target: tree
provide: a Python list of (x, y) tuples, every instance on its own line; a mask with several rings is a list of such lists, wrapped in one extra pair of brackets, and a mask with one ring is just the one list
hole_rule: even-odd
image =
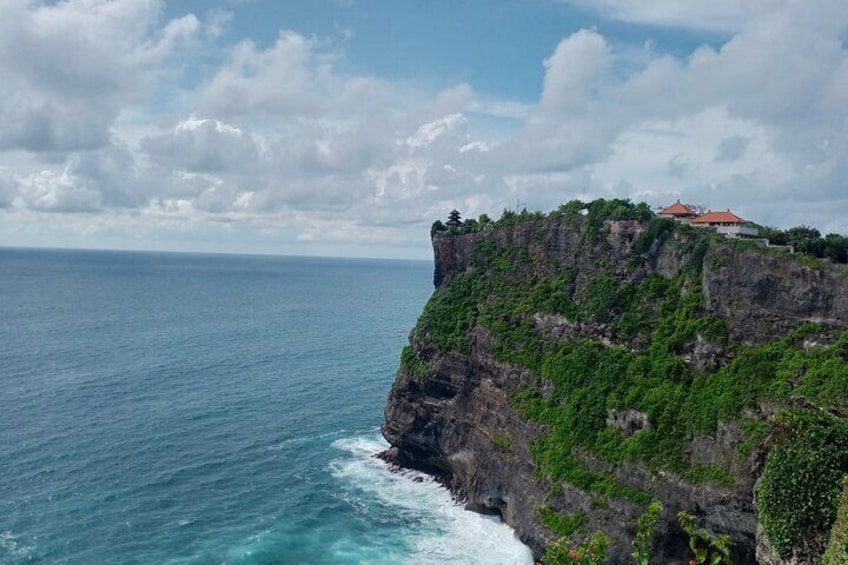
[(824, 239), (824, 243), (823, 256), (829, 259), (836, 263), (848, 263), (848, 238), (838, 234), (831, 233), (826, 235)]
[(794, 246), (796, 251), (817, 257), (823, 257), (825, 244), (820, 232), (815, 228), (803, 225), (791, 228), (786, 232), (790, 245)]
[(706, 205), (694, 203), (685, 203), (684, 205), (698, 215), (702, 215), (706, 213), (708, 209)]
[(514, 225), (517, 221), (518, 215), (515, 211), (511, 210), (505, 208), (498, 222), (500, 224), (506, 226)]
[(775, 227), (768, 226), (760, 227), (760, 234), (763, 238), (767, 239), (770, 244), (775, 245), (789, 245), (789, 238), (786, 232)]
[(444, 224), (439, 220), (437, 220), (432, 224), (430, 232), (431, 238), (436, 232), (440, 231), (444, 231), (447, 229)]
[(566, 216), (572, 216), (579, 215), (586, 206), (586, 204), (579, 200), (574, 199), (568, 202), (559, 206), (558, 212)]

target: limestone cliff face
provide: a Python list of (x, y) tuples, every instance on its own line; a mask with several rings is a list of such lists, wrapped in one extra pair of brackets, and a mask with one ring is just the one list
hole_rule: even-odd
[[(515, 395), (536, 387), (544, 397), (553, 386), (518, 364), (507, 362), (496, 352), (498, 340), (484, 324), (474, 323), (467, 333), (468, 349), (446, 348), (413, 331), (410, 342), (419, 370), (402, 365), (388, 398), (383, 434), (392, 447), (389, 453), (399, 464), (447, 476), (473, 510), (500, 515), (538, 555), (558, 536), (542, 523), (540, 507), (563, 514), (583, 516), (582, 531), (604, 531), (611, 539), (609, 563), (628, 563), (636, 522), (645, 505), (623, 497), (590, 493), (566, 481), (551, 481), (541, 473), (531, 447), (549, 428), (526, 417), (514, 402)], [(806, 321), (823, 322), (822, 339), (848, 326), (848, 273), (817, 268), (787, 258), (714, 239), (697, 247), (698, 234), (683, 233), (645, 243), (646, 224), (634, 221), (606, 222), (599, 233), (557, 216), (470, 234), (436, 233), (433, 238), (436, 290), (447, 288), (456, 277), (481, 277), (488, 267), (475, 250), (483, 244), (525, 252), (532, 260), (532, 270), (554, 276), (565, 271), (572, 274), (565, 291), (577, 303), (589, 299), (587, 281), (601, 273), (618, 283), (637, 285), (651, 276), (674, 278), (697, 262), (704, 314), (720, 318), (726, 322), (728, 343), (716, 343), (697, 334), (677, 352), (695, 375), (716, 371), (735, 356), (728, 342), (754, 346), (777, 339)], [(666, 505), (654, 545), (654, 563), (681, 563), (687, 555), (686, 539), (675, 520), (677, 510), (688, 510), (706, 529), (730, 536), (735, 564), (757, 563), (758, 517), (753, 493), (764, 464), (766, 446), (739, 455), (745, 437), (737, 420), (721, 421), (713, 435), (695, 434), (685, 440), (688, 465), (725, 468), (733, 481), (693, 483), (672, 472), (649, 467), (637, 461), (610, 463), (589, 450), (574, 449), (572, 454), (586, 470), (614, 478), (616, 484), (649, 493)], [(622, 337), (614, 324), (615, 316), (574, 319), (564, 315), (540, 312), (523, 316), (536, 334), (551, 342), (590, 341), (635, 352), (645, 345), (639, 336)], [(609, 412), (605, 425), (628, 437), (653, 425), (647, 415), (633, 408)]]
[(823, 322), (836, 327), (843, 327), (848, 321), (848, 280), (845, 270), (837, 271), (815, 269), (784, 257), (759, 253), (754, 250), (737, 251), (730, 247), (718, 246), (714, 251), (714, 267), (705, 270), (703, 280), (708, 310), (727, 319), (735, 337), (744, 343), (752, 344), (780, 337), (803, 321)]
[[(753, 249), (737, 249), (730, 245), (714, 244), (711, 249), (712, 260), (703, 271), (703, 286), (709, 312), (726, 318), (730, 323), (731, 337), (737, 337), (750, 344), (761, 343), (782, 335), (804, 321), (826, 322), (842, 328), (848, 324), (848, 270), (825, 270), (808, 266), (778, 254), (772, 255)], [(493, 238), (503, 244), (537, 250), (560, 268), (575, 268), (580, 276), (588, 276), (596, 272), (599, 259), (612, 262), (617, 275), (623, 278), (638, 279), (652, 273), (671, 277), (676, 275), (690, 258), (691, 253), (669, 244), (656, 246), (636, 269), (628, 269), (627, 263), (633, 256), (633, 243), (646, 227), (637, 222), (612, 222), (608, 224), (609, 233), (601, 244), (587, 240), (585, 231), (561, 219), (552, 219), (489, 232), (454, 236), (437, 233), (433, 239), (435, 266), (434, 284), (437, 288), (448, 284), (455, 275), (466, 271), (475, 243), (482, 239)], [(544, 240), (538, 237), (539, 232), (544, 234)]]

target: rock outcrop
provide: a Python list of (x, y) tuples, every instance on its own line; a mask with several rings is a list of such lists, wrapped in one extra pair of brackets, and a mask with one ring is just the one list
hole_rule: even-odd
[[(433, 238), (436, 293), (447, 288), (457, 277), (480, 278), (493, 266), (478, 252), (482, 245), (526, 253), (528, 271), (549, 278), (569, 272), (563, 291), (577, 306), (591, 299), (591, 281), (602, 275), (617, 284), (637, 288), (649, 277), (675, 278), (688, 271), (691, 275), (681, 292), (696, 284), (703, 295), (702, 316), (722, 319), (726, 329), (726, 340), (712, 339), (699, 331), (676, 352), (694, 376), (710, 374), (732, 361), (739, 347), (753, 347), (777, 340), (806, 322), (817, 322), (820, 328), (815, 338), (825, 344), (848, 327), (848, 273), (837, 268), (824, 269), (749, 246), (729, 243), (686, 230), (672, 230), (671, 235), (646, 242), (647, 223), (635, 221), (608, 222), (595, 234), (585, 222), (555, 216), (469, 234), (436, 233)], [(446, 347), (416, 329), (411, 336), (411, 355), (418, 369), (402, 366), (389, 395), (383, 434), (392, 447), (387, 455), (402, 465), (445, 476), (473, 510), (500, 515), (538, 557), (557, 536), (544, 522), (539, 509), (548, 508), (563, 515), (582, 515), (582, 532), (602, 531), (610, 537), (609, 563), (628, 563), (636, 522), (645, 505), (628, 497), (592, 493), (571, 483), (544, 477), (534, 457), (534, 443), (551, 430), (529, 417), (516, 405), (516, 396), (533, 389), (543, 398), (553, 393), (553, 385), (520, 364), (505, 360), (502, 344), (483, 323), (475, 322), (466, 330), (467, 348)], [(575, 448), (571, 453), (588, 472), (611, 478), (621, 486), (663, 501), (666, 511), (658, 526), (652, 563), (681, 563), (687, 557), (687, 540), (676, 520), (677, 511), (686, 510), (707, 530), (730, 537), (736, 565), (757, 563), (758, 537), (761, 555), (764, 551), (754, 492), (766, 460), (767, 440), (746, 451), (740, 448), (747, 439), (738, 420), (720, 421), (713, 434), (693, 434), (685, 440), (686, 464), (696, 469), (724, 469), (729, 481), (694, 481), (672, 471), (631, 460), (609, 462), (592, 450)], [(544, 343), (595, 343), (636, 353), (645, 348), (651, 327), (627, 335), (616, 325), (619, 313), (584, 315), (579, 321), (558, 313), (532, 312), (521, 318)], [(628, 407), (606, 410), (606, 426), (627, 438), (646, 431), (657, 433), (646, 412)], [(774, 407), (764, 406), (753, 417), (766, 418)]]

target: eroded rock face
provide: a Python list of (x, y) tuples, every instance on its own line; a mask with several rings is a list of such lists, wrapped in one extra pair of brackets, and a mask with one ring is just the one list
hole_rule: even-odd
[(616, 410), (614, 409), (608, 412), (606, 423), (608, 427), (612, 427), (620, 430), (625, 437), (631, 437), (636, 433), (640, 431), (653, 429), (646, 413), (631, 409)]
[[(550, 504), (560, 512), (587, 514), (589, 531), (601, 530), (611, 536), (610, 563), (626, 563), (629, 559), (635, 523), (644, 508), (626, 500), (612, 499), (605, 505), (598, 505), (596, 496), (562, 482), (555, 497), (549, 498), (552, 484), (535, 477), (530, 445), (545, 429), (524, 420), (509, 404), (509, 395), (525, 389), (531, 375), (478, 354), (473, 356), (428, 351), (432, 372), (423, 378), (401, 373), (391, 389), (382, 433), (393, 447), (391, 456), (398, 464), (442, 476), (473, 511), (498, 515), (515, 528), (518, 537), (538, 555), (557, 537), (541, 523), (538, 508)], [(707, 527), (731, 535), (736, 564), (754, 563), (756, 524), (751, 495), (753, 480), (746, 478), (730, 489), (691, 485), (673, 474), (653, 475), (641, 466), (625, 466), (616, 470), (604, 462), (587, 458), (583, 461), (592, 472), (613, 472), (621, 484), (650, 490), (666, 504), (667, 512), (659, 529), (653, 563), (673, 563), (686, 553), (686, 542), (674, 516), (679, 508), (698, 516)], [(735, 448), (731, 435), (722, 435), (696, 446), (704, 462), (716, 462)], [(616, 415), (616, 425), (649, 425), (639, 412)]]
[(728, 320), (732, 339), (748, 344), (757, 344), (779, 338), (803, 322), (823, 322), (840, 328), (848, 325), (848, 278), (844, 270), (818, 270), (778, 256), (720, 246), (715, 248), (711, 267), (704, 270), (702, 281), (707, 309)]
[[(816, 269), (781, 256), (719, 244), (712, 246), (702, 272), (702, 287), (708, 312), (728, 321), (731, 339), (749, 345), (758, 345), (781, 337), (804, 322), (822, 322), (839, 329), (848, 327), (848, 270), (838, 267), (833, 270)], [(644, 229), (638, 222), (610, 222), (606, 248), (598, 255), (598, 246), (590, 244), (585, 234), (569, 225), (559, 217), (484, 233), (449, 236), (437, 233), (433, 240), (435, 263), (434, 286), (444, 286), (457, 274), (469, 268), (475, 242), (488, 237), (499, 243), (543, 253), (550, 264), (562, 269), (571, 269), (580, 277), (592, 276), (599, 262), (613, 265), (619, 278), (638, 281), (651, 273), (673, 278), (690, 258), (685, 249), (672, 241), (654, 247), (641, 264), (631, 269), (628, 262), (632, 257), (632, 244)], [(721, 355), (719, 351), (707, 351), (705, 357)], [(545, 237), (533, 236), (544, 229)]]
[(515, 527), (519, 536), (537, 553), (553, 539), (551, 533), (539, 523), (535, 508), (544, 503), (544, 492), (534, 476), (529, 444), (543, 430), (527, 422), (509, 407), (508, 398), (510, 394), (526, 387), (529, 377), (526, 373), (482, 357), (470, 357), (453, 353), (429, 352), (432, 356), (430, 361), (431, 373), (422, 379), (409, 375), (400, 375), (392, 388), (387, 406), (383, 434), (395, 450), (396, 461), (402, 465), (449, 477), (449, 482), (467, 501), (470, 509), (484, 513), (496, 514)]
[[(496, 361), (491, 353), (492, 337), (476, 326), (469, 355), (412, 342), (418, 357), (428, 362), (427, 375), (412, 375), (401, 369), (388, 397), (383, 434), (392, 446), (390, 456), (399, 464), (441, 475), (466, 499), (469, 509), (500, 515), (538, 555), (557, 537), (541, 523), (538, 507), (548, 504), (560, 513), (586, 513), (588, 531), (602, 530), (610, 536), (609, 563), (629, 563), (635, 523), (643, 508), (624, 499), (603, 500), (566, 483), (556, 485), (536, 476), (530, 445), (547, 430), (526, 420), (510, 406), (510, 396), (535, 384), (544, 396), (546, 383), (535, 383), (528, 371)], [(848, 327), (848, 273), (816, 271), (797, 262), (717, 243), (710, 250), (701, 269), (701, 285), (708, 313), (725, 319), (731, 339), (755, 346), (777, 338), (806, 321), (826, 321), (835, 331)], [(652, 473), (640, 465), (613, 466), (584, 454), (582, 462), (590, 471), (612, 473), (620, 484), (649, 491), (664, 503), (666, 511), (659, 525), (651, 563), (680, 563), (688, 556), (685, 537), (676, 522), (676, 512), (683, 508), (708, 529), (730, 535), (736, 565), (760, 563), (808, 563), (804, 561), (777, 561), (760, 539), (754, 501), (755, 485), (763, 466), (764, 453), (755, 452), (745, 459), (737, 454), (743, 436), (737, 422), (721, 422), (716, 437), (693, 437), (686, 446), (693, 464), (730, 468), (733, 486), (694, 485), (669, 472)], [(633, 262), (632, 246), (644, 227), (636, 222), (620, 222), (610, 226), (605, 244), (590, 246), (585, 233), (553, 218), (484, 233), (434, 237), (435, 265), (434, 282), (438, 288), (472, 267), (475, 243), (491, 237), (500, 244), (531, 250), (552, 270), (570, 269), (578, 279), (593, 276), (601, 263), (620, 280), (638, 281), (654, 273), (671, 278), (691, 261), (685, 246), (671, 242), (655, 244), (638, 262)], [(536, 314), (531, 320), (537, 334), (553, 341), (593, 340), (606, 346), (640, 348), (640, 343), (619, 343), (606, 325), (573, 322), (561, 316)], [(696, 375), (711, 372), (732, 359), (732, 351), (699, 335), (681, 355)], [(646, 415), (634, 409), (608, 413), (607, 424), (629, 435), (652, 427)]]

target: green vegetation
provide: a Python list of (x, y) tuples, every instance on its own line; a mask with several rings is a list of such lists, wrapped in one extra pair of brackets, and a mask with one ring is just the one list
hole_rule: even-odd
[(784, 231), (777, 228), (769, 227), (761, 228), (761, 235), (774, 245), (790, 245), (794, 247), (795, 251), (809, 256), (828, 259), (835, 263), (848, 263), (848, 237), (833, 233), (822, 236), (818, 229), (807, 226), (798, 226)]
[(848, 473), (848, 423), (824, 412), (805, 410), (787, 410), (775, 416), (777, 443), (769, 453), (758, 492), (759, 517), (770, 542), (781, 555), (787, 555), (801, 535), (809, 531), (828, 532), (836, 518), (843, 477)]
[(603, 565), (606, 558), (606, 551), (610, 541), (608, 537), (601, 533), (595, 533), (587, 542), (574, 549), (570, 548), (570, 539), (562, 537), (550, 546), (541, 560), (542, 565)]
[[(547, 216), (573, 223), (585, 236), (585, 246), (578, 250), (581, 272), (550, 263), (539, 244), (520, 249), (486, 233), (475, 239), (468, 270), (454, 276), (449, 285), (436, 290), (414, 330), (418, 342), (468, 354), (475, 330), (484, 330), (492, 339), (491, 351), (497, 360), (522, 367), (534, 374), (535, 384), (510, 399), (514, 408), (549, 431), (530, 447), (540, 480), (549, 480), (552, 488), (565, 481), (595, 495), (598, 504), (613, 496), (646, 505), (653, 495), (620, 481), (616, 470), (624, 463), (640, 461), (652, 470), (671, 470), (691, 482), (731, 487), (734, 479), (727, 467), (692, 464), (688, 454), (688, 443), (696, 436), (716, 436), (719, 421), (737, 420), (745, 437), (738, 447), (738, 457), (746, 457), (768, 437), (773, 424), (762, 417), (761, 405), (787, 406), (798, 396), (836, 414), (848, 414), (848, 331), (827, 346), (804, 347), (804, 339), (822, 328), (810, 323), (774, 342), (753, 348), (730, 342), (725, 321), (706, 313), (700, 284), (704, 267), (718, 265), (725, 255), (715, 252), (717, 246), (754, 244), (727, 242), (705, 233), (654, 218), (647, 207), (620, 200), (589, 202), (571, 201)], [(775, 419), (778, 440), (769, 456), (760, 489), (760, 515), (768, 537), (781, 554), (789, 550), (803, 532), (827, 531), (835, 519), (841, 479), (848, 471), (848, 424), (826, 412), (782, 411)], [(601, 235), (609, 219), (639, 220), (648, 224), (633, 244), (634, 255), (626, 266), (605, 261), (608, 244)], [(633, 275), (656, 242), (677, 246), (678, 255), (686, 259), (677, 277)], [(695, 342), (711, 344), (726, 352), (728, 360), (715, 372), (697, 374), (682, 358), (692, 354)], [(646, 414), (651, 426), (628, 436), (606, 422), (610, 411), (629, 408)], [(498, 222), (483, 217), (459, 229), (480, 231), (542, 219), (544, 214), (505, 212)], [(701, 530), (693, 530), (698, 536), (696, 560), (705, 554), (725, 564), (721, 538), (705, 538)], [(427, 365), (405, 351), (403, 366), (415, 375), (426, 374)], [(545, 224), (529, 235), (533, 243), (545, 241)], [(494, 445), (508, 451), (512, 438), (492, 437)], [(566, 531), (570, 521), (557, 522), (555, 512), (542, 517)], [(599, 463), (587, 468), (589, 458)]]
[(695, 484), (711, 483), (726, 487), (731, 487), (735, 484), (733, 477), (727, 469), (716, 465), (691, 465), (683, 474), (684, 478), (690, 483)]
[(512, 448), (512, 444), (514, 440), (513, 434), (509, 433), (504, 435), (496, 434), (492, 435), (491, 439), (493, 444), (500, 449), (505, 452), (510, 452)]
[(771, 247), (765, 247), (755, 240), (739, 239), (729, 239), (726, 244), (740, 250), (749, 250), (761, 254), (769, 255), (783, 259), (787, 259), (806, 267), (818, 270), (838, 270), (843, 271), (845, 267), (815, 256), (815, 255), (796, 252), (790, 255), (783, 249)]
[[(721, 345), (728, 344), (724, 321), (705, 314), (699, 284), (701, 270), (710, 253), (710, 238), (682, 242), (690, 256), (681, 275), (671, 280), (653, 274), (636, 283), (621, 279), (605, 267), (578, 280), (572, 270), (554, 270), (525, 251), (483, 237), (472, 251), (473, 272), (456, 276), (447, 287), (438, 289), (428, 304), (415, 330), (418, 339), (464, 353), (469, 352), (473, 327), (480, 325), (497, 338), (492, 349), (498, 359), (525, 367), (536, 374), (540, 382), (552, 385), (551, 392), (543, 396), (539, 389), (530, 389), (515, 397), (513, 404), (531, 420), (548, 425), (552, 432), (532, 447), (541, 473), (608, 496), (623, 496), (644, 502), (650, 494), (617, 488), (612, 476), (586, 472), (577, 453), (580, 447), (613, 463), (642, 460), (653, 469), (666, 468), (683, 474), (695, 482), (732, 483), (727, 471), (716, 468), (690, 468), (685, 453), (686, 442), (695, 434), (715, 435), (718, 420), (738, 418), (745, 408), (756, 408), (762, 399), (784, 401), (798, 393), (825, 407), (848, 405), (848, 365), (842, 353), (848, 345), (848, 334), (831, 347), (809, 350), (798, 347), (802, 337), (817, 327), (807, 326), (780, 341), (750, 350), (737, 347), (736, 358), (713, 375), (694, 375), (679, 355), (698, 338)], [(553, 342), (535, 328), (532, 316), (537, 313), (559, 315), (573, 322), (608, 324), (615, 340), (643, 345), (636, 352), (627, 347), (606, 347), (593, 340)], [(609, 410), (628, 407), (646, 412), (654, 428), (627, 438), (604, 424)], [(745, 422), (750, 437), (762, 438), (763, 426), (754, 422)]]
[(684, 511), (679, 511), (678, 520), (683, 530), (689, 535), (689, 545), (694, 557), (694, 562), (698, 564), (715, 565), (733, 565), (730, 556), (730, 542), (727, 536), (717, 536), (702, 528), (697, 527), (693, 517)]
[(836, 520), (832, 528), (827, 549), (824, 554), (822, 560), (822, 565), (843, 565), (848, 562), (848, 476), (843, 480), (843, 488)]
[(636, 565), (649, 565), (650, 552), (651, 546), (655, 533), (653, 528), (661, 516), (664, 508), (660, 501), (654, 501), (649, 505), (647, 511), (637, 520), (637, 532), (632, 544), (634, 550), (632, 556)]
[(429, 370), (429, 366), (418, 358), (414, 348), (410, 345), (408, 345), (403, 348), (401, 356), (401, 363), (400, 363), (402, 370), (418, 378), (424, 378)]
[(634, 243), (633, 250), (635, 254), (641, 255), (649, 251), (656, 242), (662, 243), (674, 232), (675, 224), (672, 220), (660, 218), (654, 218), (650, 220), (646, 229)]
[[(585, 515), (559, 515), (549, 509), (540, 509), (544, 523), (550, 528), (561, 535), (547, 550), (540, 561), (544, 565), (599, 565), (605, 562), (609, 538), (598, 531), (582, 544), (575, 546), (574, 539), (577, 535), (585, 535), (581, 528), (585, 525)], [(694, 557), (689, 563), (712, 565), (733, 565), (730, 555), (730, 542), (728, 536), (716, 536), (705, 529), (697, 527), (694, 517), (682, 510), (678, 515), (678, 522), (689, 537), (689, 545)], [(651, 547), (655, 534), (654, 527), (665, 509), (660, 501), (653, 501), (636, 523), (636, 534), (632, 542), (633, 551), (631, 555), (636, 565), (650, 565)], [(559, 521), (565, 523), (560, 527)]]
[(572, 220), (585, 217), (588, 223), (590, 234), (597, 235), (601, 230), (606, 220), (614, 221), (627, 220), (648, 221), (655, 217), (649, 205), (643, 202), (636, 204), (627, 199), (599, 199), (588, 203), (577, 200), (573, 200), (561, 206), (557, 210), (547, 214), (540, 211), (529, 211), (525, 208), (519, 212), (511, 210), (504, 209), (500, 218), (496, 221), (491, 220), (488, 215), (483, 214), (477, 219), (467, 219), (458, 227), (448, 227), (440, 220), (436, 220), (431, 227), (431, 236), (438, 232), (444, 232), (454, 235), (458, 235), (488, 231), (495, 228), (513, 226), (552, 217), (564, 217)]
[(537, 510), (544, 525), (548, 527), (551, 531), (565, 538), (570, 538), (585, 526), (587, 522), (587, 518), (586, 514), (582, 512), (572, 513), (558, 513), (549, 507), (540, 507)]

